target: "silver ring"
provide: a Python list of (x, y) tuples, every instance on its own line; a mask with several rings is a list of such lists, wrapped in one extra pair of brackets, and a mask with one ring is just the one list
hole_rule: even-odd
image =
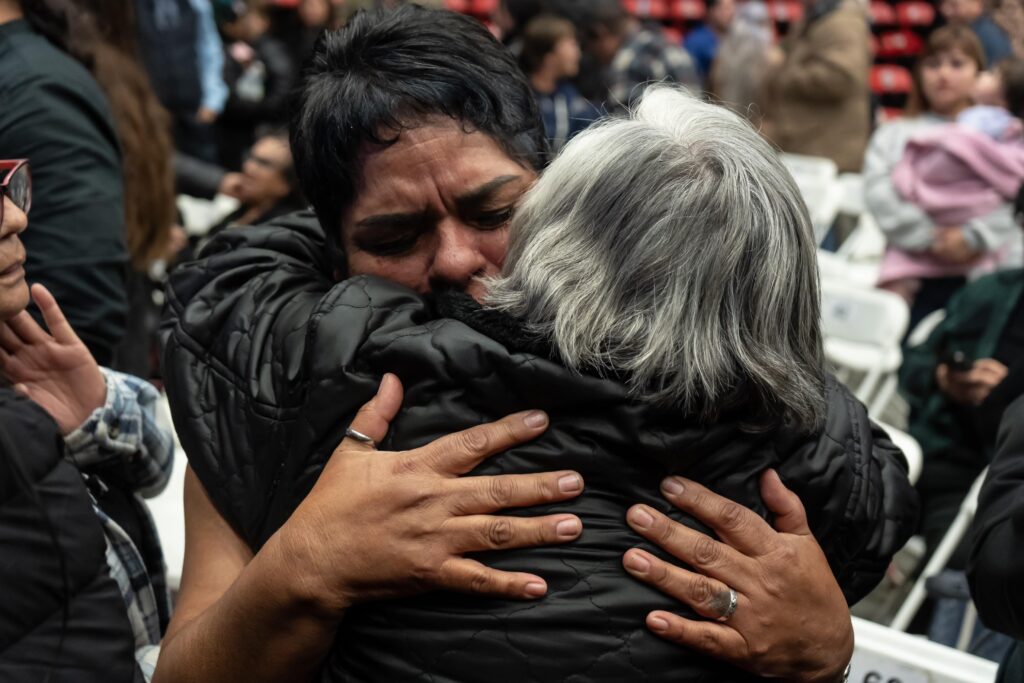
[(716, 605), (719, 609), (720, 613), (716, 620), (719, 622), (725, 622), (734, 614), (738, 606), (738, 593), (730, 587), (727, 594), (720, 593), (716, 596), (715, 601)]
[(367, 444), (372, 448), (376, 448), (376, 444), (374, 440), (368, 436), (350, 427), (345, 430), (345, 435), (354, 439), (357, 441)]

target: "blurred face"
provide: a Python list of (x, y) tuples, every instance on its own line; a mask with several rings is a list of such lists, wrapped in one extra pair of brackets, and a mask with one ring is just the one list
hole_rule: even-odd
[(588, 47), (591, 53), (597, 60), (606, 65), (612, 63), (622, 44), (622, 39), (614, 32), (602, 26), (599, 25), (592, 28), (591, 35), (588, 39)]
[(299, 4), (298, 13), (300, 20), (305, 26), (313, 28), (325, 27), (329, 23), (331, 12), (331, 6), (328, 0), (304, 0)]
[(920, 69), (920, 77), (923, 93), (933, 112), (945, 116), (952, 116), (970, 104), (970, 99), (978, 74), (978, 65), (959, 49), (954, 49), (932, 55), (923, 60)]
[(943, 0), (940, 6), (940, 12), (947, 21), (952, 24), (970, 24), (982, 14), (984, 8), (981, 0)]
[(710, 10), (708, 19), (714, 29), (721, 33), (726, 32), (732, 22), (735, 15), (735, 0), (718, 0), (715, 6)]
[(282, 139), (267, 137), (259, 140), (253, 145), (242, 169), (243, 177), (240, 200), (246, 205), (272, 203), (287, 197), (291, 192), (291, 187), (286, 177), (286, 173), (292, 166), (291, 154), (287, 143)]
[(24, 212), (4, 196), (4, 214), (2, 226), (0, 226), (0, 320), (7, 320), (25, 308), (29, 301), (29, 289), (25, 279), (23, 265), (27, 255), (18, 235), (27, 228), (27, 218)]
[(558, 78), (570, 78), (578, 75), (581, 52), (579, 44), (574, 37), (567, 37), (558, 41), (549, 57), (557, 66)]
[(435, 119), (420, 127), (403, 131), (395, 144), (370, 149), (363, 154), (362, 179), (355, 201), (343, 217), (342, 239), (351, 275), (370, 274), (383, 277), (425, 294), (439, 286), (453, 286), (480, 300), (485, 290), (477, 278), (499, 274), (507, 247), (507, 225), (517, 202), (537, 175), (510, 158), (490, 137), (478, 132), (467, 133), (455, 122), (448, 119)]

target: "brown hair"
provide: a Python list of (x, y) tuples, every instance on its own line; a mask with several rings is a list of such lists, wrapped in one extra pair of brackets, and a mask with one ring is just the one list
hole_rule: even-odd
[(545, 57), (554, 50), (559, 41), (568, 38), (575, 38), (576, 34), (574, 25), (568, 20), (552, 15), (543, 15), (535, 18), (528, 23), (522, 34), (522, 45), (519, 60), (520, 68), (529, 76), (536, 72), (543, 63)]
[(971, 28), (964, 26), (948, 25), (934, 31), (929, 37), (923, 51), (915, 63), (913, 69), (913, 86), (904, 110), (906, 116), (917, 116), (932, 109), (923, 90), (921, 75), (924, 63), (927, 59), (942, 53), (959, 50), (969, 59), (976, 63), (979, 72), (985, 69), (986, 63), (982, 45)]
[(1002, 83), (1003, 93), (1007, 108), (1013, 116), (1024, 119), (1024, 58), (1018, 57), (1009, 57), (1000, 62), (998, 70)]
[(170, 117), (157, 100), (137, 54), (133, 0), (22, 0), (22, 7), (29, 22), (51, 42), (83, 64), (92, 74), (106, 95), (122, 150), (124, 178), (124, 205), (127, 248), (134, 268), (143, 269), (165, 254), (171, 229), (176, 219), (175, 192), (172, 164), (173, 148), (170, 133)]

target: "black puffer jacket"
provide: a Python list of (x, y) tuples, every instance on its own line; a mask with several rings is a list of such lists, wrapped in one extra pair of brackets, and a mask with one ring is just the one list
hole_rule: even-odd
[[(0, 590), (0, 681), (35, 683), (48, 680), (75, 683), (125, 683), (142, 678), (135, 665), (134, 639), (122, 596), (107, 567), (103, 532), (77, 468), (63, 458), (63, 444), (54, 421), (37, 405), (15, 395), (10, 389), (1, 389), (0, 394)], [(32, 500), (27, 492), (34, 491), (37, 500)]]
[(658, 640), (644, 629), (644, 615), (652, 608), (682, 609), (656, 592), (630, 579), (621, 568), (621, 553), (640, 542), (623, 520), (628, 506), (641, 501), (683, 519), (659, 496), (658, 483), (668, 473), (683, 473), (764, 514), (757, 487), (759, 473), (774, 466), (805, 503), (815, 531), (849, 600), (858, 600), (879, 580), (890, 558), (912, 532), (917, 504), (900, 454), (846, 391), (831, 381), (826, 432), (815, 438), (744, 434), (728, 422), (704, 429), (682, 416), (631, 402), (617, 382), (573, 374), (547, 358), (516, 350), (514, 325), (456, 298), (442, 298), (449, 319), (440, 319), (422, 298), (398, 286), (371, 278), (355, 278), (335, 285), (323, 274), (330, 272), (323, 237), (311, 216), (283, 218), (277, 225), (223, 232), (211, 245), (206, 260), (187, 265), (173, 277), (164, 324), (164, 370), (175, 422), (191, 463), (219, 509), (255, 549), (265, 542), (308, 492), (357, 408), (372, 396), (384, 371), (396, 372), (406, 386), (405, 404), (382, 448), (415, 448), (445, 434), (530, 407), (548, 411), (552, 426), (542, 438), (483, 463), (477, 474), (516, 473), (571, 468), (583, 474), (587, 491), (577, 500), (529, 512), (576, 512), (584, 522), (583, 536), (571, 545), (488, 554), (483, 561), (502, 569), (536, 571), (548, 580), (551, 593), (539, 603), (524, 603), (438, 593), (418, 598), (363, 606), (346, 614), (335, 650), (325, 668), (325, 680), (535, 681), (746, 680), (741, 673)]

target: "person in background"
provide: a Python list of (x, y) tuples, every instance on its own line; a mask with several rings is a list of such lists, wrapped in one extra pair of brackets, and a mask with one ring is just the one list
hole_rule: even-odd
[(233, 195), (241, 202), (238, 208), (210, 229), (203, 241), (232, 226), (255, 225), (300, 210), (306, 206), (298, 185), (286, 130), (281, 129), (261, 135), (246, 155), (238, 185)]
[(992, 18), (1010, 39), (1013, 52), (1017, 57), (1024, 58), (1024, 0), (997, 0), (993, 3)]
[(270, 23), (266, 9), (255, 1), (240, 5), (232, 18), (222, 24), (223, 34), (233, 42), (227, 47), (224, 75), (230, 94), (217, 124), (219, 162), (222, 167), (233, 170), (241, 168), (244, 153), (255, 143), (255, 132), (258, 127), (283, 124), (287, 118), (287, 102), (297, 76), (297, 69), (286, 47), (269, 33)]
[(1022, 550), (1024, 546), (1024, 441), (1024, 397), (1021, 397), (1006, 410), (997, 444), (996, 452), (979, 495), (978, 505), (970, 534), (973, 540), (967, 574), (972, 599), (985, 626), (1012, 637), (1015, 641), (1004, 658), (996, 678), (996, 683), (1013, 683), (1024, 680), (1024, 600), (1024, 584), (1019, 580), (1024, 573)]
[(495, 8), (492, 19), (502, 41), (517, 57), (520, 53), (522, 44), (522, 33), (529, 22), (549, 10), (548, 3), (543, 0), (500, 0)]
[(1010, 38), (1002, 28), (997, 24), (986, 10), (984, 0), (942, 0), (939, 6), (940, 12), (948, 25), (967, 27), (976, 35), (984, 51), (985, 61), (990, 67), (994, 67), (1003, 59), (1013, 54)]
[(709, 0), (706, 4), (706, 19), (701, 25), (691, 31), (686, 37), (684, 43), (685, 48), (692, 58), (698, 75), (702, 81), (706, 82), (710, 75), (713, 63), (720, 43), (727, 35), (736, 13), (736, 5), (735, 0)]
[(699, 88), (699, 79), (689, 54), (681, 47), (669, 43), (660, 32), (645, 27), (625, 10), (618, 0), (594, 0), (588, 7), (582, 30), (585, 37), (586, 48), (606, 70), (607, 97), (604, 107), (610, 111), (622, 111), (642, 94), (643, 86), (651, 82), (666, 82), (675, 83), (695, 89)]
[(61, 300), (70, 321), (98, 361), (109, 366), (125, 329), (127, 308), (125, 275), (128, 253), (125, 244), (124, 183), (118, 136), (109, 105), (99, 85), (84, 67), (69, 55), (62, 40), (69, 36), (68, 15), (53, 8), (50, 0), (0, 0), (0, 59), (7, 67), (0, 74), (0, 92), (3, 96), (0, 111), (0, 148), (12, 157), (33, 159), (36, 206), (33, 230), (24, 237), (29, 254), (25, 267), (30, 278), (43, 284)]
[[(63, 315), (51, 293), (43, 285), (32, 285), (31, 294), (46, 324), (46, 331), (24, 311), (30, 292), (21, 265), (26, 253), (18, 237), (28, 228), (27, 214), (32, 204), (32, 187), (27, 160), (0, 160), (3, 198), (0, 228), (0, 374), (5, 386), (0, 392), (0, 464), (6, 471), (0, 478), (0, 537), (6, 558), (0, 573), (0, 626), (6, 635), (0, 651), (0, 679), (20, 681), (47, 680), (46, 669), (74, 670), (77, 681), (135, 681), (136, 664), (150, 674), (155, 666), (157, 647), (171, 615), (162, 554), (153, 522), (139, 497), (159, 494), (169, 479), (173, 454), (173, 436), (156, 425), (154, 411), (158, 395), (153, 386), (135, 377), (100, 368)], [(127, 525), (113, 520), (125, 506), (138, 506), (139, 512)], [(30, 508), (28, 519), (41, 515), (47, 530), (28, 524), (18, 505)], [(21, 504), (13, 494), (26, 493)], [(52, 544), (55, 554), (40, 550)]]
[(774, 27), (766, 5), (758, 0), (746, 0), (737, 9), (735, 18), (722, 42), (712, 66), (708, 81), (708, 89), (712, 98), (744, 116), (756, 126), (761, 127), (764, 81), (769, 59), (774, 42)]
[(149, 273), (154, 264), (167, 258), (171, 247), (171, 234), (177, 221), (169, 116), (157, 100), (149, 84), (147, 75), (139, 60), (133, 0), (74, 0), (63, 3), (49, 2), (56, 13), (63, 13), (64, 20), (56, 24), (62, 28), (51, 33), (52, 37), (93, 74), (108, 100), (122, 154), (124, 186), (124, 211), (126, 244), (130, 260), (126, 281), (128, 308), (126, 332), (117, 347), (112, 365), (117, 369), (145, 378), (152, 377), (151, 354), (158, 311), (153, 301), (154, 284)]
[(764, 133), (785, 152), (828, 158), (835, 162), (841, 172), (860, 172), (870, 130), (870, 95), (868, 79), (872, 58), (869, 23), (863, 5), (856, 0), (805, 0), (804, 19), (793, 26), (782, 45), (771, 52), (765, 83), (766, 88)]
[[(988, 214), (957, 225), (937, 225), (923, 208), (903, 198), (891, 177), (912, 137), (933, 127), (950, 123), (972, 104), (972, 95), (979, 72), (984, 68), (984, 56), (979, 42), (971, 30), (961, 26), (947, 26), (933, 32), (914, 68), (914, 87), (904, 118), (882, 125), (872, 136), (864, 161), (865, 205), (884, 233), (890, 246), (911, 253), (928, 253), (949, 264), (967, 264), (983, 253), (1000, 249), (1020, 233), (1014, 224), (1010, 203), (1006, 202)], [(944, 277), (920, 277), (920, 286), (913, 293), (909, 330), (932, 311), (944, 307), (951, 296), (967, 281), (964, 275)], [(891, 279), (887, 264), (890, 258), (885, 256), (880, 281), (883, 285)]]
[(595, 107), (581, 95), (569, 80), (579, 73), (580, 49), (573, 24), (565, 19), (550, 15), (542, 15), (530, 21), (523, 32), (519, 63), (531, 86), (553, 152), (557, 152), (566, 142), (593, 122), (599, 114)]
[[(952, 124), (932, 127), (915, 134), (907, 143), (902, 157), (892, 172), (891, 178), (901, 198), (921, 208), (937, 226), (963, 225), (987, 215), (1012, 201), (1024, 180), (1024, 126), (1020, 118), (1024, 113), (1024, 61), (1012, 57), (1003, 60), (992, 73), (984, 73), (987, 92), (983, 95), (976, 85), (974, 95), (976, 104), (960, 112)], [(889, 244), (882, 264), (880, 282), (884, 287), (902, 294), (912, 306), (922, 278), (977, 276), (998, 269), (1002, 261), (1012, 259), (1014, 250), (1006, 248), (978, 253), (975, 258), (961, 263), (952, 263), (930, 252), (909, 252)]]
[(222, 76), (224, 61), (223, 46), (214, 21), (210, 0), (135, 0), (139, 45), (143, 61), (157, 97), (172, 117), (174, 144), (179, 152), (210, 162), (215, 162), (217, 155), (213, 124), (220, 115), (229, 94)]

